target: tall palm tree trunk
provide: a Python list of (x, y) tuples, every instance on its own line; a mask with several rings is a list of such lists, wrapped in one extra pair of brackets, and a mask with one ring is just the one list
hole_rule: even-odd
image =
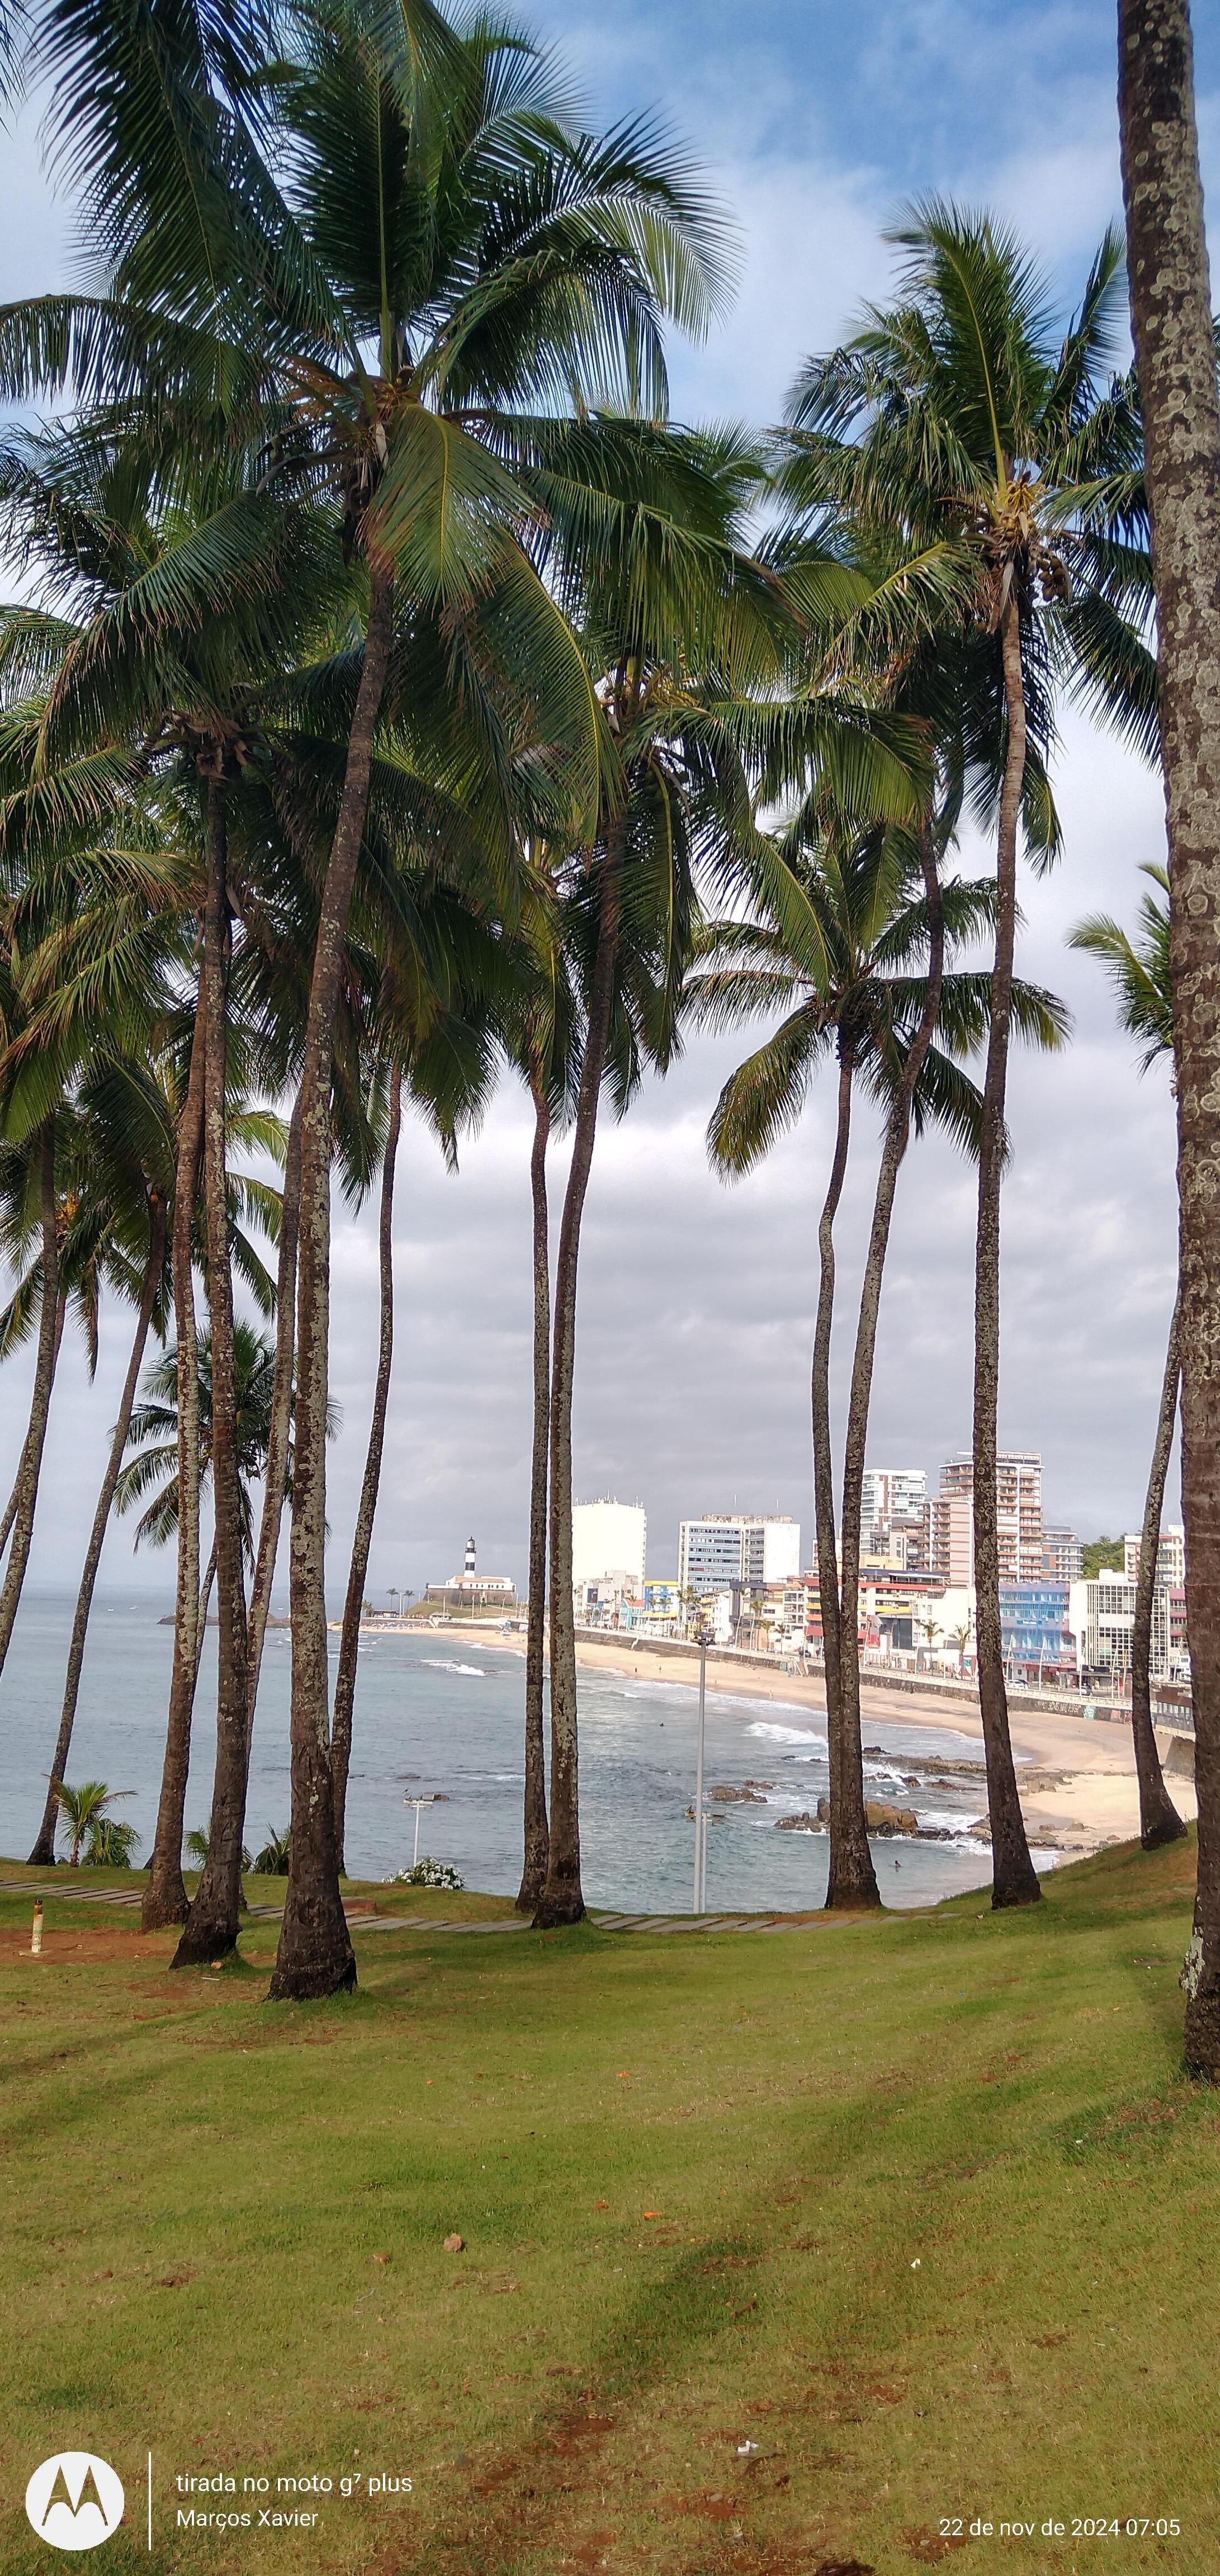
[(379, 1490), (393, 1353), (393, 1202), (396, 1159), (401, 1131), (401, 1067), (394, 1061), (390, 1073), (388, 1125), (383, 1156), (379, 1216), (380, 1317), (378, 1358), (366, 1459), (354, 1535), (335, 1687), (331, 1747), (335, 1842), (338, 1871), (345, 1871), (345, 1817), (361, 1619)]
[[(880, 1299), (898, 1176), (907, 1149), (915, 1089), (933, 1037), (940, 1006), (944, 956), (943, 906), (932, 832), (926, 822), (919, 836), (929, 927), (929, 958), (924, 1003), (890, 1110), (878, 1173), (871, 1230), (863, 1278), (844, 1450), (840, 1649), (840, 1708), (837, 1730), (831, 1730), (830, 1860), (826, 1906), (878, 1906), (880, 1899), (867, 1833), (861, 1737), (858, 1611), (863, 1481)], [(835, 1731), (838, 1735), (836, 1796)]]
[(1019, 606), (1011, 593), (1004, 608), (1000, 629), (1007, 728), (1007, 743), (998, 832), (996, 933), (981, 1131), (976, 1253), (973, 1481), (977, 1656), (993, 1859), (992, 1906), (1002, 1907), (1038, 1901), (1040, 1889), (1027, 1844), (1010, 1741), (1000, 1616), (997, 1469), (1000, 1326), (1000, 1204), (1006, 1145), (1005, 1104), (1015, 938), (1017, 837), (1025, 765), (1026, 729)]
[(1153, 1849), (1183, 1836), (1187, 1830), (1166, 1788), (1152, 1721), (1150, 1672), (1153, 1610), (1162, 1513), (1181, 1375), (1178, 1306), (1176, 1299), (1169, 1336), (1155, 1440), (1146, 1496), (1132, 1635), (1132, 1727), (1140, 1803), (1141, 1839), (1144, 1848)]
[(95, 1512), (74, 1614), (60, 1722), (50, 1777), (50, 1788), (40, 1827), (28, 1861), (28, 1866), (52, 1866), (55, 1858), (55, 1832), (59, 1812), (57, 1789), (65, 1776), (77, 1706), (88, 1624), (96, 1580), (148, 1335), (164, 1266), (168, 1213), (164, 1199), (155, 1195), (150, 1202), (150, 1243), (134, 1338), (107, 1464)]
[(0, 1600), (0, 1672), (7, 1656), (29, 1559), (44, 1446), (62, 1324), (59, 1290), (59, 1261), (55, 1183), (56, 1128), (54, 1114), (43, 1127), (39, 1145), (42, 1282), (38, 1344), (29, 1421), (16, 1481), (11, 1550)]
[(1119, 100), (1133, 330), (1140, 386), (1157, 602), (1161, 737), (1167, 800), (1180, 1218), (1183, 1500), (1187, 1547), (1187, 1616), (1194, 1701), (1198, 1866), (1194, 1927), (1185, 1969), (1187, 2062), (1198, 2074), (1220, 2077), (1220, 991), (1215, 968), (1220, 935), (1220, 678), (1215, 661), (1220, 624), (1220, 418), (1186, 0), (1119, 0)]
[(534, 1914), (546, 1883), (549, 1848), (544, 1729), (544, 1692), (551, 1338), (548, 1207), (546, 1161), (551, 1125), (550, 1108), (539, 1065), (531, 1065), (530, 1088), (536, 1114), (530, 1167), (533, 1225), (533, 1429), (531, 1469), (524, 1743), (523, 1872), (516, 1903), (520, 1912)]
[(539, 1929), (580, 1921), (585, 1911), (580, 1879), (577, 1706), (572, 1559), (572, 1471), (571, 1446), (577, 1280), (581, 1221), (594, 1148), (599, 1101), (611, 1026), (619, 918), (619, 878), (622, 831), (611, 833), (604, 862), (595, 963), (574, 1130), (573, 1150), (562, 1216), (556, 1269), (550, 1431), (550, 1510), (549, 1583), (551, 1739), (551, 1793), (547, 1877), (533, 1920)]
[(247, 1633), (247, 1760), (252, 1738), (258, 1688), (282, 1521), (290, 1440), (295, 1339), (295, 1306), (300, 1199), (300, 1099), (299, 1094), (290, 1119), (282, 1196), (277, 1271), (275, 1356), (259, 1536), (252, 1578)]
[(363, 664), (349, 741), (339, 816), (322, 900), (311, 982), (301, 1094), (301, 1180), (297, 1302), (297, 1381), (291, 1545), (292, 1676), (290, 1865), (286, 1903), (270, 1994), (276, 1999), (309, 1999), (355, 1984), (356, 1967), (339, 1888), (331, 1773), (325, 1589), (325, 1502), (333, 1043), (348, 920), (367, 810), (374, 736), (389, 665), (393, 627), (393, 575), (374, 565)]
[(839, 1577), (830, 1417), (829, 1371), (833, 1326), (836, 1271), (833, 1227), (843, 1189), (849, 1152), (854, 1062), (853, 1045), (840, 1027), (836, 1139), (830, 1175), (818, 1228), (820, 1276), (811, 1377), (811, 1400), (815, 1514), (819, 1591), (822, 1621), (831, 1801), (836, 1796), (841, 1683)]
[(214, 1535), (200, 1588), (198, 1607), (195, 1676), (196, 1689), (205, 1643), (211, 1596), (216, 1576), (217, 1562), (217, 1543)]
[(183, 1968), (223, 1957), (235, 1947), (240, 1923), (242, 1834), (246, 1800), (246, 1612), (226, 1166), (227, 984), (230, 931), (227, 880), (226, 786), (222, 776), (207, 780), (209, 872), (204, 941), (206, 1004), (203, 1187), (211, 1342), (211, 1458), (218, 1608), (217, 1743), (208, 1855), (172, 1964)]
[(2, 1558), (8, 1542), (16, 1516), (20, 1494), (21, 1475), (19, 1462), (18, 1474), (3, 1513), (0, 1517), (0, 1558)]
[(177, 1455), (179, 1506), (174, 1651), (162, 1776), (150, 1869), (142, 1906), (142, 1929), (150, 1930), (185, 1921), (188, 1905), (181, 1864), (192, 1718), (199, 1662), (200, 1526), (200, 1431), (197, 1334), (193, 1282), (193, 1234), (203, 1136), (206, 1059), (206, 983), (200, 975), (187, 1088), (180, 1116), (171, 1235), (171, 1255), (177, 1355)]

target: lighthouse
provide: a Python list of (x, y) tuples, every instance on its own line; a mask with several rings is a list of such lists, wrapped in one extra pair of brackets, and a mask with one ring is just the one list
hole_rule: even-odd
[(510, 1577), (480, 1577), (477, 1571), (477, 1552), (475, 1536), (471, 1535), (466, 1542), (462, 1571), (452, 1575), (445, 1585), (429, 1583), (426, 1590), (427, 1601), (439, 1604), (438, 1612), (463, 1613), (486, 1608), (497, 1610), (511, 1609), (515, 1601), (515, 1585)]

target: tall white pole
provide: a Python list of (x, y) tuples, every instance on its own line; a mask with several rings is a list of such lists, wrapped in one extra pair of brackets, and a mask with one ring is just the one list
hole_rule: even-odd
[(414, 1802), (415, 1812), (415, 1820), (413, 1858), (413, 1868), (418, 1862), (418, 1847), (421, 1807), (422, 1802), (418, 1797)]
[(706, 1638), (701, 1632), (695, 1809), (694, 1913), (701, 1914), (705, 1909), (705, 1826), (703, 1792), (704, 1767), (706, 1671)]

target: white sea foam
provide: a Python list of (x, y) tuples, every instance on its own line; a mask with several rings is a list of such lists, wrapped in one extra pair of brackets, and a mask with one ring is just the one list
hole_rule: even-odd
[(422, 1658), (421, 1662), (428, 1668), (463, 1675), (486, 1678), (486, 1669), (458, 1661), (434, 1658)]
[(826, 1735), (807, 1729), (800, 1729), (757, 1720), (746, 1730), (750, 1735), (763, 1740), (779, 1744), (810, 1745), (825, 1753), (828, 1748)]

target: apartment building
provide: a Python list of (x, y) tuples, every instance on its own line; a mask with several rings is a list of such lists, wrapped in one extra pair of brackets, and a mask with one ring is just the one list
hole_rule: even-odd
[(1083, 1579), (1083, 1543), (1077, 1534), (1067, 1527), (1044, 1526), (1042, 1572), (1048, 1578), (1068, 1584)]
[[(1004, 1450), (997, 1457), (997, 1509), (1000, 1580), (1014, 1582), (1037, 1581), (1043, 1576), (1042, 1464), (1040, 1454)], [(960, 1453), (941, 1467), (939, 1492), (928, 1505), (928, 1562), (931, 1569), (956, 1585), (974, 1582), (974, 1462), (969, 1453)]]
[(1001, 1633), (1005, 1658), (1019, 1673), (1042, 1680), (1077, 1669), (1076, 1643), (1069, 1621), (1070, 1585), (1055, 1578), (1044, 1577), (1036, 1580), (1000, 1584)]
[(748, 1596), (763, 1590), (766, 1585), (794, 1580), (800, 1571), (800, 1524), (788, 1515), (709, 1514), (679, 1524), (678, 1583), (682, 1592), (692, 1591), (700, 1598), (736, 1586)]
[(645, 1576), (647, 1533), (646, 1513), (640, 1505), (624, 1505), (611, 1496), (574, 1504), (572, 1516), (573, 1587), (613, 1577), (622, 1578), (620, 1589), (632, 1585), (642, 1594)]
[[(1155, 1581), (1157, 1586), (1183, 1590), (1185, 1585), (1185, 1536), (1183, 1524), (1172, 1524), (1162, 1527), (1159, 1537)], [(1127, 1580), (1134, 1582), (1138, 1580), (1142, 1551), (1142, 1534), (1129, 1535), (1124, 1538), (1124, 1573)]]
[(927, 1476), (922, 1469), (866, 1467), (863, 1478), (861, 1523), (864, 1552), (890, 1565), (922, 1564), (927, 1496)]
[[(1070, 1586), (1068, 1624), (1074, 1636), (1078, 1670), (1101, 1677), (1110, 1686), (1121, 1690), (1129, 1680), (1137, 1582), (1115, 1571), (1104, 1570), (1095, 1581), (1081, 1581)], [(1184, 1679), (1189, 1671), (1186, 1645), (1184, 1592), (1174, 1587), (1159, 1586), (1154, 1590), (1150, 1666), (1152, 1680)]]

